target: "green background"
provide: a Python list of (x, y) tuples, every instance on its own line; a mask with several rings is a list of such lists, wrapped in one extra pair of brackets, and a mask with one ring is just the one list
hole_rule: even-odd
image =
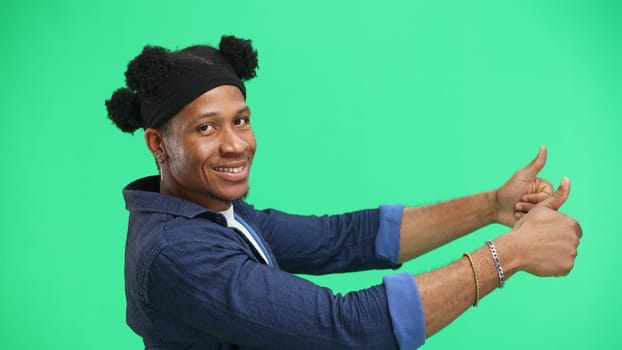
[[(250, 202), (260, 208), (273, 207), (300, 214), (338, 213), (387, 203), (426, 204), (494, 188), (534, 157), (541, 143), (549, 147), (549, 162), (541, 174), (556, 184), (566, 174), (572, 181), (571, 197), (562, 210), (580, 221), (585, 232), (573, 272), (566, 278), (537, 278), (523, 273), (514, 276), (503, 290), (496, 291), (428, 342), (425, 349), (467, 348), (542, 349), (621, 349), (619, 322), (622, 303), (619, 214), (622, 116), (622, 2), (616, 1), (330, 1), (102, 1), (1, 1), (0, 5), (0, 98), (4, 131), (0, 139), (2, 238), (0, 245), (0, 349), (93, 349), (142, 348), (142, 341), (124, 323), (123, 256), (127, 215), (120, 189), (134, 179), (157, 171), (139, 132), (132, 136), (121, 133), (107, 119), (103, 101), (124, 82), (125, 64), (147, 44), (163, 45), (172, 49), (198, 43), (217, 43), (222, 33), (252, 38), (261, 58), (258, 78), (247, 85), (259, 146), (252, 175)], [(495, 224), (405, 265), (402, 270), (418, 273), (444, 265), (508, 230)], [(320, 284), (342, 293), (380, 283), (385, 270), (312, 278)]]

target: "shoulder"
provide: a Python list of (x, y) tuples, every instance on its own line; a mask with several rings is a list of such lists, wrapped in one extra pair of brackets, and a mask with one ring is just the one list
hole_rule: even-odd
[(205, 218), (191, 218), (160, 213), (134, 213), (138, 220), (133, 225), (131, 219), (127, 239), (125, 257), (125, 268), (126, 282), (128, 289), (133, 289), (138, 295), (146, 297), (147, 280), (153, 272), (154, 266), (166, 267), (179, 266), (193, 266), (198, 258), (205, 258), (216, 259), (224, 254), (246, 254), (245, 246), (241, 238), (231, 229)]
[(142, 259), (146, 259), (146, 256), (155, 255), (165, 249), (185, 246), (189, 244), (193, 244), (200, 247), (237, 245), (241, 243), (237, 236), (231, 228), (222, 225), (209, 219), (198, 217), (192, 218), (159, 213), (144, 214), (150, 218), (143, 221), (142, 225), (130, 229), (128, 233), (128, 239), (133, 244), (128, 244), (129, 253), (139, 255)]

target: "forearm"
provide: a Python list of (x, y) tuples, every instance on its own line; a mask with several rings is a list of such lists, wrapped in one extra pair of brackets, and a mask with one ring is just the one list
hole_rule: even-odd
[(414, 258), (477, 229), (492, 223), (495, 216), (496, 204), (494, 190), (456, 199), (432, 205), (417, 207), (409, 207), (404, 209), (400, 231), (400, 241), (399, 262), (403, 262)]
[[(424, 310), (426, 329), (426, 338), (431, 336), (443, 328), (469, 308), (476, 301), (476, 291), (474, 273), (468, 259), (464, 257), (451, 264), (437, 270), (415, 276)], [(478, 277), (480, 299), (498, 287), (499, 277), (490, 252), (486, 245), (471, 253)], [(519, 264), (516, 257), (512, 254), (511, 242), (504, 235), (494, 241), (501, 258), (506, 280), (517, 271)]]

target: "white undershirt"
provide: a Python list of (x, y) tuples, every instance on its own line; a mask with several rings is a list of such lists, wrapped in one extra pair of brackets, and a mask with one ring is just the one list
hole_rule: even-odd
[(235, 219), (234, 210), (232, 205), (227, 210), (218, 212), (225, 217), (227, 221), (228, 227), (236, 228), (237, 229), (244, 234), (245, 237), (249, 240), (256, 250), (259, 253), (266, 263), (268, 263), (268, 260), (264, 252), (254, 238), (249, 232), (244, 225), (243, 225)]

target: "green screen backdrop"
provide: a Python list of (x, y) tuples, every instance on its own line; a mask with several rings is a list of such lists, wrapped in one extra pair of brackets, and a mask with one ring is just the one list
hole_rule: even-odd
[[(566, 278), (538, 278), (522, 273), (425, 343), (425, 349), (587, 349), (622, 349), (622, 334), (619, 330), (622, 295), (619, 216), (622, 114), (622, 3), (618, 1), (571, 0), (471, 1), (143, 1), (10, 0), (1, 2), (0, 98), (4, 131), (0, 139), (2, 240), (0, 244), (0, 349), (138, 349), (143, 343), (125, 324), (123, 261), (127, 214), (121, 195), (122, 186), (137, 178), (157, 172), (139, 131), (133, 137), (119, 132), (107, 118), (103, 100), (124, 83), (125, 65), (148, 43), (177, 49), (195, 43), (217, 44), (222, 33), (251, 38), (260, 54), (259, 77), (248, 84), (248, 100), (259, 145), (253, 169), (249, 201), (259, 208), (272, 207), (298, 214), (333, 214), (390, 203), (428, 204), (497, 187), (533, 157), (542, 143), (549, 148), (549, 162), (541, 174), (556, 184), (566, 174), (572, 181), (571, 197), (562, 210), (580, 221), (585, 232), (573, 272)], [(440, 267), (508, 230), (494, 224), (404, 265), (400, 270), (417, 273)], [(309, 278), (342, 294), (380, 283), (387, 270)]]

